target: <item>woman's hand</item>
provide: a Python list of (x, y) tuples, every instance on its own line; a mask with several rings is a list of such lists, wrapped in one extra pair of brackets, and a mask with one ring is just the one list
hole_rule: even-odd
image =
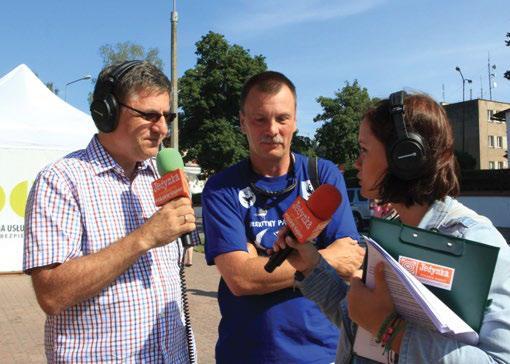
[(306, 276), (316, 267), (320, 260), (320, 254), (312, 243), (308, 242), (304, 244), (300, 244), (288, 234), (289, 230), (286, 226), (278, 232), (278, 237), (273, 247), (273, 252), (277, 252), (286, 248), (286, 247), (290, 247), (295, 250), (287, 257), (287, 261), (298, 271), (302, 272)]
[(380, 262), (375, 268), (375, 285), (374, 289), (367, 288), (362, 281), (356, 277), (352, 277), (349, 291), (347, 296), (349, 315), (352, 320), (357, 324), (370, 332), (375, 337), (385, 318), (394, 311), (394, 306), (393, 301), (390, 295), (384, 275), (384, 263)]

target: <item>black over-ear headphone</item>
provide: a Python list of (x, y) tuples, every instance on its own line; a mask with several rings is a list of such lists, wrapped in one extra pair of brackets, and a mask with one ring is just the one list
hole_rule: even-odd
[(407, 130), (404, 115), (404, 103), (405, 91), (399, 91), (391, 94), (389, 98), (390, 108), (390, 112), (394, 125), (397, 137), (396, 141), (387, 149), (389, 169), (390, 173), (403, 180), (411, 180), (420, 176), (423, 172), (424, 167), (427, 160), (426, 155), (426, 145), (422, 137), (416, 133), (408, 133)]
[(119, 104), (117, 99), (113, 92), (116, 84), (128, 71), (137, 65), (143, 62), (135, 59), (134, 61), (126, 61), (118, 66), (102, 81), (98, 80), (99, 84), (95, 87), (99, 89), (94, 93), (98, 96), (93, 101), (90, 107), (91, 114), (96, 126), (101, 132), (108, 133), (114, 131), (117, 126), (118, 122)]

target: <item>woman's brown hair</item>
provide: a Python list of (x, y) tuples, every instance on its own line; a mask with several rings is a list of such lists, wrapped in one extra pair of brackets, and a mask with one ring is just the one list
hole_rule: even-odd
[[(400, 179), (389, 172), (385, 174), (378, 186), (381, 203), (402, 203), (408, 206), (415, 204), (423, 204), (430, 205), (436, 200), (441, 200), (448, 195), (455, 196), (459, 193), (459, 184), (457, 175), (458, 167), (454, 154), (454, 143), (451, 126), (444, 109), (429, 96), (422, 94), (415, 94), (404, 97), (404, 118), (408, 132), (419, 134), (424, 142), (426, 161), (423, 171), (420, 177), (407, 181)], [(371, 130), (375, 137), (386, 146), (388, 158), (388, 150), (397, 138), (395, 129), (389, 108), (389, 100), (385, 99), (379, 102), (377, 106), (368, 110), (363, 119), (368, 121)]]

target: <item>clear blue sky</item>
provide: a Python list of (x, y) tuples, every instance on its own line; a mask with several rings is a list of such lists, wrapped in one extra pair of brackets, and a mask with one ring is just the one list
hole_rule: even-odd
[[(424, 0), (420, 1), (386, 0), (177, 0), (179, 53), (178, 66), (179, 75), (195, 64), (195, 43), (209, 31), (223, 33), (231, 44), (236, 43), (250, 50), (251, 54), (265, 55), (269, 68), (286, 73), (295, 83), (298, 90), (298, 124), (301, 134), (312, 136), (317, 125), (311, 121), (321, 110), (315, 99), (319, 96), (331, 96), (348, 81), (358, 80), (371, 96), (386, 97), (390, 92), (403, 88), (430, 93), (437, 101), (456, 102), (462, 100), (462, 80), (455, 67), (460, 66), (465, 78), (473, 79), (472, 88), (473, 98), (479, 98), (483, 86), (483, 97), (489, 99), (487, 60), (490, 51), (491, 60), (497, 67), (495, 74), (497, 88), (493, 89), (493, 99), (510, 103), (510, 81), (503, 79), (504, 71), (510, 69), (510, 47), (505, 46), (505, 34), (510, 31), (509, 0)], [(2, 54), (0, 58), (0, 72), (2, 76), (19, 64), (25, 63), (45, 82), (54, 82), (63, 99), (66, 83), (87, 74), (97, 75), (102, 65), (98, 50), (101, 45), (129, 41), (151, 48), (159, 48), (166, 74), (170, 74), (170, 24), (171, 0), (136, 1), (132, 0), (44, 1), (10, 0), (2, 2), (0, 27)], [(87, 96), (93, 86), (88, 80), (67, 87), (67, 102), (88, 113)], [(466, 83), (466, 99), (469, 99), (469, 85)]]

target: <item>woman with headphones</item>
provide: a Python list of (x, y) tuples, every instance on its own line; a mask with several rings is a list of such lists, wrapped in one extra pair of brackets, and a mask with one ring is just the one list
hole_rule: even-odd
[(400, 221), (405, 224), (483, 243), (498, 246), (500, 250), (488, 298), (491, 303), (486, 309), (479, 334), (480, 340), (476, 346), (469, 345), (406, 321), (397, 315), (385, 281), (383, 264), (376, 266), (375, 289), (368, 289), (358, 277), (352, 277), (349, 287), (319, 255), (312, 244), (298, 245), (290, 238), (279, 238), (274, 247), (275, 252), (288, 245), (297, 250), (287, 258), (297, 271), (298, 285), (305, 296), (318, 303), (331, 320), (342, 329), (336, 363), (363, 363), (372, 361), (355, 355), (352, 351), (353, 333), (358, 325), (371, 332), (381, 343), (386, 356), (385, 360), (403, 363), (457, 363), (510, 362), (510, 249), (502, 236), (488, 219), (467, 208), (453, 198), (459, 191), (452, 131), (444, 109), (431, 98), (423, 94), (407, 95), (402, 91), (393, 94), (365, 113), (359, 128), (359, 156), (355, 164), (363, 197), (371, 199), (378, 199), (383, 203), (390, 203), (398, 213)]

